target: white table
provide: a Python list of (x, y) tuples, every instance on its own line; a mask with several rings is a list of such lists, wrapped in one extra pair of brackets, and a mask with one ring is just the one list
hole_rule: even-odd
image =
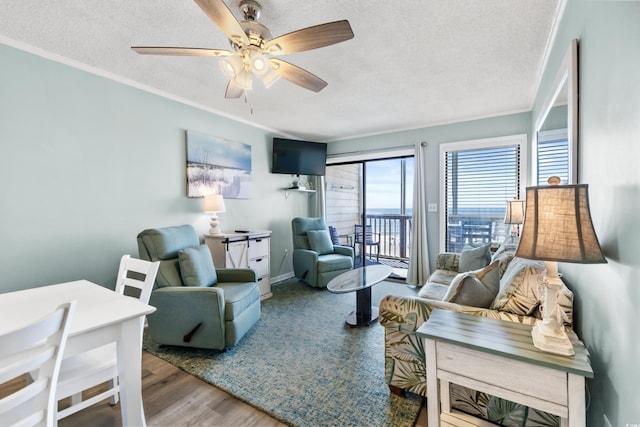
[(54, 310), (61, 303), (77, 299), (76, 310), (70, 325), (64, 358), (113, 342), (117, 342), (118, 373), (120, 384), (120, 395), (122, 422), (124, 426), (146, 426), (142, 403), (141, 388), (141, 345), (143, 317), (155, 311), (154, 307), (145, 304), (134, 298), (123, 296), (113, 291), (85, 280), (71, 282), (0, 294), (0, 334), (13, 330), (26, 323)]
[(346, 272), (339, 275), (330, 280), (327, 285), (327, 289), (331, 292), (338, 293), (356, 292), (356, 310), (352, 312), (347, 316), (346, 323), (353, 327), (367, 326), (377, 319), (379, 314), (379, 307), (372, 307), (371, 302), (371, 287), (387, 278), (392, 272), (392, 268), (386, 265), (380, 264), (357, 268)]
[(575, 355), (570, 357), (546, 353), (534, 347), (531, 336), (531, 326), (438, 309), (432, 312), (430, 318), (417, 331), (417, 335), (425, 339), (427, 386), (428, 426), (437, 427), (441, 422), (445, 425), (487, 425), (480, 420), (452, 411), (450, 399), (450, 383), (458, 384), (559, 416), (563, 427), (582, 427), (586, 424), (585, 393), (585, 377), (592, 378), (593, 374), (587, 350), (571, 330), (568, 334), (574, 347)]

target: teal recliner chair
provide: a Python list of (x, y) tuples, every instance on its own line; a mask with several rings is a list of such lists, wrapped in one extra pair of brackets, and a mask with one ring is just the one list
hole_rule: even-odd
[(260, 318), (260, 293), (255, 272), (250, 269), (215, 269), (208, 246), (200, 244), (200, 239), (191, 225), (178, 226), (143, 230), (137, 237), (140, 258), (151, 261), (161, 261), (149, 304), (158, 309), (147, 317), (151, 339), (160, 344), (223, 350), (236, 344)]
[(314, 287), (325, 288), (330, 280), (338, 275), (353, 269), (354, 263), (354, 249), (347, 246), (333, 245), (324, 218), (293, 218), (292, 223), (293, 253), (293, 264), (295, 276), (307, 284)]

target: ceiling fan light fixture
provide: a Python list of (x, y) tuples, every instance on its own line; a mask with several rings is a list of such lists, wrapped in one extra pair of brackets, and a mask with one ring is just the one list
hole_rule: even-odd
[(269, 65), (268, 70), (268, 72), (262, 76), (261, 77), (263, 83), (266, 88), (268, 88), (272, 86), (276, 81), (280, 79), (280, 77)]
[(235, 77), (233, 80), (236, 85), (242, 89), (247, 90), (251, 90), (253, 81), (252, 75), (249, 71), (241, 70)]
[(233, 55), (231, 56), (224, 57), (219, 60), (220, 66), (224, 74), (231, 79), (235, 78), (243, 69), (244, 65), (242, 60), (239, 56)]
[(251, 69), (254, 74), (260, 77), (267, 74), (270, 70), (270, 64), (268, 60), (264, 55), (260, 54), (253, 54), (250, 59)]

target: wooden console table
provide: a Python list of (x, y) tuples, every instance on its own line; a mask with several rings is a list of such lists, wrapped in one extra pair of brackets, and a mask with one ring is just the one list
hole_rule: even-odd
[(560, 417), (562, 426), (585, 426), (585, 378), (592, 378), (593, 374), (587, 350), (574, 332), (568, 332), (576, 354), (570, 357), (546, 353), (534, 347), (531, 336), (531, 326), (511, 322), (436, 309), (432, 313), (429, 320), (418, 329), (417, 335), (425, 339), (427, 386), (428, 423), (430, 427), (444, 425), (486, 425), (483, 421), (451, 410), (449, 383), (454, 383), (550, 413)]

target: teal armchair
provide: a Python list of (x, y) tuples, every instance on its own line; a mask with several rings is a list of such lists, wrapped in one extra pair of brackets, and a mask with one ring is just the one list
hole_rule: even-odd
[[(215, 269), (208, 247), (200, 244), (200, 239), (191, 225), (178, 226), (143, 230), (137, 237), (140, 258), (151, 261), (159, 261), (160, 265), (149, 304), (157, 308), (156, 312), (148, 316), (149, 332), (152, 339), (160, 344), (223, 350), (236, 344), (260, 318), (260, 293), (255, 272), (250, 269)], [(204, 278), (204, 283), (196, 283)]]
[(325, 288), (330, 280), (338, 275), (353, 269), (354, 263), (354, 249), (348, 246), (334, 245), (331, 241), (328, 228), (323, 218), (293, 218), (292, 223), (293, 253), (293, 264), (295, 276), (307, 284), (313, 287)]

